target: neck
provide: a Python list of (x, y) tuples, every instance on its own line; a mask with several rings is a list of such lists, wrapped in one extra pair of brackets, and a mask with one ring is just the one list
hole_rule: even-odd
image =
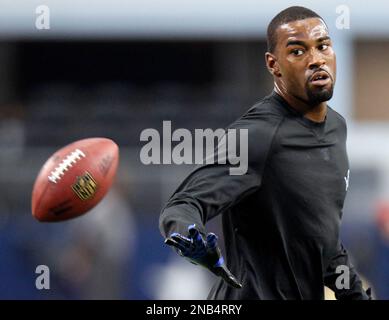
[(327, 102), (322, 102), (314, 106), (308, 104), (304, 101), (294, 96), (289, 94), (285, 91), (280, 89), (276, 82), (274, 89), (276, 93), (280, 95), (291, 107), (300, 113), (305, 117), (310, 120), (316, 122), (323, 122), (325, 119), (327, 111)]

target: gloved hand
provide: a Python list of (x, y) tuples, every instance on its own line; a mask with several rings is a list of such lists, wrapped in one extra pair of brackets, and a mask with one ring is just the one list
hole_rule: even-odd
[(196, 228), (195, 224), (188, 227), (189, 237), (185, 237), (178, 233), (171, 234), (165, 241), (166, 244), (175, 248), (180, 255), (188, 259), (191, 263), (200, 265), (208, 269), (216, 275), (221, 277), (230, 285), (235, 288), (242, 288), (242, 286), (231, 272), (227, 268), (222, 255), (220, 249), (217, 245), (217, 236), (213, 233), (208, 234), (205, 240)]

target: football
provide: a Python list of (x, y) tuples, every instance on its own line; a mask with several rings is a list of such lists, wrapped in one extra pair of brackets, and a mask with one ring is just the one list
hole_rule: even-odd
[(38, 220), (42, 222), (56, 222), (71, 219), (79, 216), (87, 212), (100, 202), (109, 190), (114, 180), (118, 166), (119, 160), (119, 149), (116, 143), (107, 138), (89, 138), (76, 141), (64, 147), (53, 154), (46, 162), (41, 169), (34, 183), (31, 200), (32, 210), (32, 215)]

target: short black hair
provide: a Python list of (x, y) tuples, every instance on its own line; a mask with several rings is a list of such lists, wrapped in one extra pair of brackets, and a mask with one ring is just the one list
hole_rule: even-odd
[(291, 6), (278, 13), (271, 21), (268, 26), (267, 31), (267, 44), (269, 52), (273, 53), (275, 49), (277, 41), (276, 32), (277, 28), (282, 25), (293, 21), (302, 20), (309, 18), (318, 18), (323, 20), (318, 14), (311, 10), (307, 8), (300, 6)]

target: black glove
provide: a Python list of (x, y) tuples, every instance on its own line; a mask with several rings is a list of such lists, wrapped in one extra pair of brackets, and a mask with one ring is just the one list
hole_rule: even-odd
[(222, 278), (230, 285), (235, 288), (242, 288), (242, 286), (231, 272), (227, 268), (222, 255), (220, 249), (217, 245), (217, 236), (213, 233), (208, 234), (205, 241), (194, 225), (188, 226), (189, 238), (185, 237), (178, 233), (171, 234), (165, 241), (166, 244), (175, 248), (180, 255), (188, 259), (191, 263), (203, 266), (216, 275)]

